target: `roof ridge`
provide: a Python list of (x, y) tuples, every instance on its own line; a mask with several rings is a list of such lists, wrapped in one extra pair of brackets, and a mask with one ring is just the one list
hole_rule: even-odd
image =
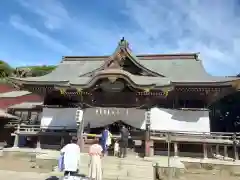
[[(166, 59), (195, 59), (195, 61), (198, 57), (199, 53), (175, 53), (173, 54), (144, 54), (134, 55), (138, 58), (143, 59), (156, 60), (158, 60), (154, 58), (158, 58), (160, 60), (159, 58)], [(64, 61), (80, 61), (87, 60), (91, 59), (91, 61), (95, 61), (104, 60), (107, 58), (108, 58), (112, 55), (106, 56), (108, 55), (104, 55), (102, 56), (63, 56), (62, 59)]]

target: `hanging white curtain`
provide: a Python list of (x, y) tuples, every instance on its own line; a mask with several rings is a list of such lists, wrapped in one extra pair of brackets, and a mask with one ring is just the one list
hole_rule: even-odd
[[(209, 115), (208, 111), (194, 111), (176, 110), (160, 108), (152, 108), (150, 111), (150, 126), (151, 130), (166, 131), (178, 131), (201, 132), (210, 132), (210, 124)], [(89, 122), (91, 128), (102, 127), (113, 123), (120, 120), (129, 125), (138, 129), (145, 129), (145, 110), (143, 110), (132, 108), (127, 109), (123, 108), (88, 108), (83, 111), (80, 116), (84, 121), (84, 125), (87, 126)], [(41, 124), (42, 128), (62, 129), (64, 125), (64, 127), (68, 129), (72, 129), (77, 128), (76, 115), (77, 108), (44, 108), (42, 114)]]
[(90, 123), (91, 128), (93, 128), (102, 127), (113, 123), (120, 120), (127, 124), (136, 128), (144, 128), (145, 126), (145, 115), (144, 117), (145, 110), (141, 110), (133, 108), (126, 109), (124, 108), (89, 108), (84, 111), (84, 123), (85, 125), (89, 123)]
[(58, 129), (64, 129), (62, 128), (69, 129), (73, 129), (77, 128), (76, 117), (76, 112), (77, 108), (43, 108), (42, 116), (41, 121), (41, 128), (45, 128)]
[(153, 130), (166, 131), (179, 131), (200, 132), (210, 132), (210, 127), (209, 112), (207, 111), (198, 111), (180, 110), (176, 110), (160, 108), (153, 108), (152, 107), (150, 117), (151, 115), (151, 129)]

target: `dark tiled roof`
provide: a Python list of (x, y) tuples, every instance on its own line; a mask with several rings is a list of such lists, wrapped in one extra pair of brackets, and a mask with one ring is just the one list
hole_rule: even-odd
[(21, 96), (24, 96), (32, 93), (28, 91), (9, 91), (11, 92), (0, 93), (0, 98), (13, 98)]
[(22, 103), (13, 105), (7, 108), (10, 109), (31, 109), (35, 107), (43, 104), (43, 102), (24, 102)]
[(5, 84), (1, 84), (0, 87), (0, 91), (1, 89), (1, 86), (4, 91), (2, 92), (1, 90), (0, 92), (0, 109), (6, 109), (10, 106), (21, 103), (26, 102), (33, 102), (31, 101), (37, 102), (35, 101), (40, 102), (42, 101), (42, 97), (39, 96), (31, 93), (32, 92), (26, 91), (20, 91), (16, 89), (14, 89), (11, 85)]
[[(202, 64), (201, 60), (198, 59), (198, 53), (184, 54), (167, 54), (139, 55), (135, 56), (128, 48), (125, 48), (124, 51), (133, 62), (137, 66), (155, 74), (160, 76), (153, 77), (143, 76), (138, 76), (124, 72), (135, 84), (142, 85), (149, 84), (150, 82), (158, 86), (166, 86), (172, 83), (191, 83), (223, 83), (231, 81), (238, 78), (224, 77), (216, 77), (208, 74), (205, 70)], [(81, 85), (87, 84), (91, 81), (91, 77), (86, 75), (92, 72), (96, 72), (100, 71), (103, 66), (110, 56), (67, 56), (63, 57), (62, 61), (55, 70), (51, 72), (51, 73), (41, 77), (17, 78), (12, 78), (15, 80), (21, 81), (24, 83), (41, 84), (66, 85), (79, 83), (77, 84)], [(115, 53), (119, 50), (120, 46), (118, 46)]]
[(15, 116), (12, 115), (7, 113), (2, 109), (0, 109), (0, 118), (14, 119), (19, 119), (19, 117)]
[[(168, 59), (157, 59), (157, 58), (149, 60), (143, 58), (137, 60), (139, 64), (148, 69), (164, 76), (174, 83), (192, 83), (190, 82), (199, 83), (203, 83), (224, 82), (231, 81), (237, 78), (234, 77), (218, 77), (210, 75), (206, 72), (203, 66), (201, 61), (196, 59), (189, 59), (175, 58), (170, 60)], [(83, 57), (75, 57), (71, 58), (68, 58), (60, 63), (58, 67), (51, 73), (41, 77), (32, 77), (21, 79), (19, 79), (27, 82), (47, 84), (52, 82), (55, 84), (64, 84), (70, 81), (77, 81), (81, 84), (89, 83), (90, 77), (81, 77), (83, 75), (98, 69), (104, 64), (104, 59), (94, 58), (93, 56), (90, 60), (88, 56), (85, 60)], [(144, 78), (144, 77), (132, 75), (132, 80), (140, 81), (144, 84), (149, 81), (149, 77)], [(159, 82), (163, 80), (162, 76), (156, 78)]]

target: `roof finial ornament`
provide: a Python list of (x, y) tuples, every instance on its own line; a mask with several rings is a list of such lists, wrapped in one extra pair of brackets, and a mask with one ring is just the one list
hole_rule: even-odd
[(128, 44), (127, 39), (126, 41), (124, 37), (123, 36), (119, 43), (120, 46), (126, 48), (130, 47), (129, 46), (129, 42)]

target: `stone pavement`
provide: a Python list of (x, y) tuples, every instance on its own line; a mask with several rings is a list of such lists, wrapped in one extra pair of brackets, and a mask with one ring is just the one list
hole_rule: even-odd
[[(184, 158), (181, 157), (177, 158), (171, 158), (169, 164), (170, 162), (170, 167), (174, 167), (178, 170), (184, 170), (184, 174), (180, 173), (180, 177), (173, 176), (172, 180), (177, 179), (188, 180), (186, 179), (205, 180), (210, 180), (216, 178), (223, 180), (225, 179), (234, 180), (239, 178), (240, 167), (239, 166), (239, 161), (234, 162), (230, 162), (208, 159)], [(153, 165), (157, 162), (162, 169), (168, 166), (168, 158), (165, 156), (159, 156), (144, 158), (140, 158), (133, 155), (129, 155), (126, 159), (120, 159), (116, 157), (111, 157), (111, 156), (103, 158), (103, 180), (142, 180), (144, 179), (149, 180), (153, 180)], [(12, 180), (56, 180), (53, 178), (50, 179), (51, 176), (55, 176), (60, 177), (64, 173), (60, 172), (39, 173), (35, 172), (16, 172), (4, 170), (0, 170), (0, 180), (7, 180), (10, 176)], [(43, 159), (56, 159), (60, 156), (58, 151), (45, 150), (41, 150), (36, 153), (38, 158)], [(88, 168), (89, 156), (86, 154), (81, 154), (81, 164), (79, 168), (81, 174), (88, 174)], [(21, 149), (16, 152), (27, 152), (25, 153), (33, 152), (33, 150)], [(180, 162), (185, 161), (185, 166)], [(209, 164), (216, 164), (213, 166)], [(227, 166), (223, 164), (228, 164)]]
[[(48, 180), (49, 176), (50, 178), (49, 174), (45, 173), (26, 172), (16, 172), (12, 171), (0, 170), (0, 179), (2, 180), (6, 180), (10, 179), (13, 180)], [(52, 180), (54, 180), (53, 178)]]

